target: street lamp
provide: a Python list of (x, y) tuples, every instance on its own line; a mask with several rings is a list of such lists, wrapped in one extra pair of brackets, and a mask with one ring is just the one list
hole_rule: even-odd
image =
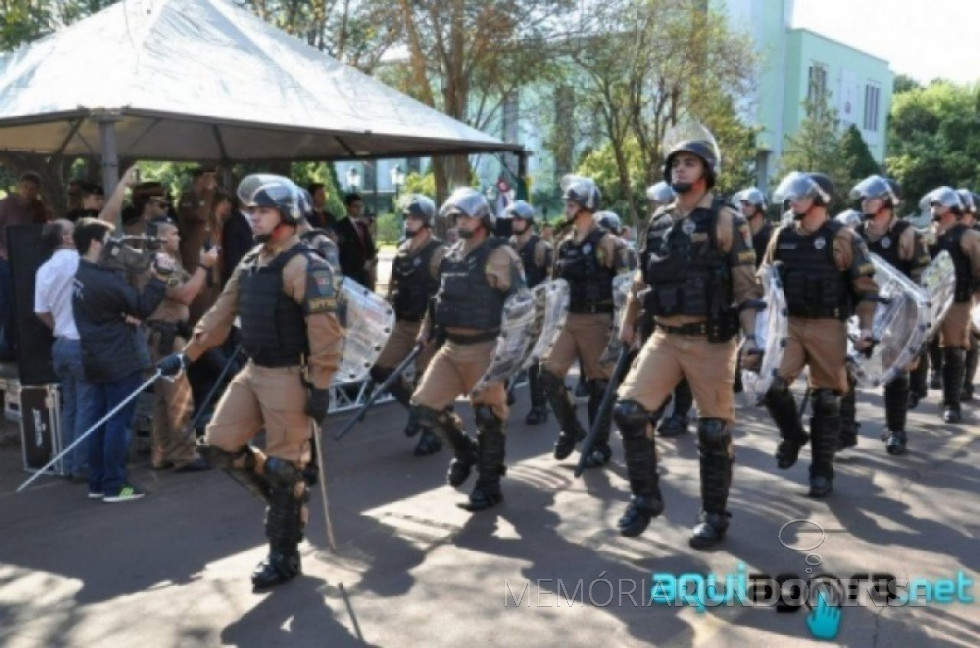
[(361, 177), (359, 169), (354, 166), (350, 166), (346, 174), (346, 178), (349, 191), (355, 193), (359, 190), (361, 182)]
[(394, 202), (398, 200), (400, 188), (404, 185), (405, 179), (405, 173), (401, 170), (400, 165), (395, 165), (390, 172), (391, 181), (394, 189)]

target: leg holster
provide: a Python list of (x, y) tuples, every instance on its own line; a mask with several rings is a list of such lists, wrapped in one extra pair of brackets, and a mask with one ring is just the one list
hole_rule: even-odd
[(814, 391), (811, 397), (813, 415), (810, 420), (812, 460), (810, 470), (811, 477), (818, 476), (833, 480), (833, 461), (835, 452), (838, 446), (840, 425), (840, 398), (833, 390), (822, 388)]
[(237, 482), (258, 498), (268, 503), (270, 499), (270, 483), (264, 474), (265, 470), (266, 457), (262, 452), (248, 445), (243, 446), (237, 451), (229, 452), (212, 445), (198, 443), (198, 453), (203, 457), (213, 466), (224, 470)]
[(577, 418), (575, 406), (563, 380), (549, 370), (540, 370), (540, 380), (548, 400), (563, 432), (579, 439), (584, 438), (585, 433)]
[(540, 362), (535, 362), (528, 368), (528, 381), (531, 406), (535, 408), (547, 406), (547, 398), (541, 376)]
[(949, 409), (960, 412), (960, 399), (965, 370), (965, 349), (953, 347), (945, 347), (943, 351), (943, 403), (946, 409)]
[(892, 432), (901, 432), (905, 430), (909, 402), (910, 384), (910, 374), (904, 371), (884, 387), (884, 394), (885, 416), (887, 429)]
[(613, 410), (613, 416), (621, 432), (628, 475), (632, 493), (639, 496), (653, 496), (656, 500), (661, 500), (658, 482), (656, 444), (646, 435), (647, 425), (651, 422), (650, 413), (637, 402), (632, 400), (618, 401)]
[(714, 418), (700, 418), (698, 422), (698, 441), (702, 503), (704, 512), (710, 514), (725, 514), (727, 501), (731, 483), (734, 454), (730, 425), (726, 420)]

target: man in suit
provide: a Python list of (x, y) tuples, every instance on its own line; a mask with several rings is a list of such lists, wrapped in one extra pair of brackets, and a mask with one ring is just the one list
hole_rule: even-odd
[(377, 251), (367, 221), (363, 216), (364, 204), (362, 197), (357, 192), (345, 195), (344, 201), (346, 212), (345, 216), (338, 221), (336, 228), (342, 273), (373, 291), (375, 286), (374, 268), (377, 263)]

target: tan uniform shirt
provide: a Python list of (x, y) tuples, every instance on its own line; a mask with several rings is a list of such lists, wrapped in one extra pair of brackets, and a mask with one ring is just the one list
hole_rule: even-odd
[[(720, 250), (730, 258), (733, 296), (736, 305), (741, 305), (747, 301), (762, 298), (762, 288), (756, 277), (755, 255), (749, 226), (738, 212), (726, 206), (721, 209), (717, 221), (716, 239)], [(629, 294), (625, 322), (634, 326), (642, 307), (642, 298), (639, 294), (648, 287), (643, 279), (643, 268), (637, 271)], [(670, 213), (674, 223), (681, 222), (692, 210), (684, 210), (676, 201), (660, 208), (650, 221), (664, 213)], [(704, 318), (686, 315), (678, 315), (669, 317), (657, 317), (657, 321), (667, 326), (679, 326), (704, 320)], [(743, 330), (751, 330), (754, 325), (755, 310), (745, 309), (741, 315)], [(707, 192), (694, 208), (710, 209), (714, 200), (713, 193)]]
[[(309, 349), (307, 364), (309, 379), (317, 389), (327, 389), (341, 361), (343, 330), (336, 314), (336, 298), (311, 298), (312, 290), (308, 291), (307, 283), (310, 276), (317, 273), (332, 273), (325, 261), (313, 260), (317, 268), (309, 268), (310, 261), (303, 253), (293, 257), (283, 269), (283, 288), (286, 294), (304, 307)], [(224, 342), (238, 314), (240, 275), (243, 265), (239, 263), (215, 304), (196, 325), (193, 338), (184, 350), (192, 362), (206, 350)], [(277, 255), (299, 243), (299, 239), (295, 235), (274, 244), (263, 246), (258, 259), (259, 267), (268, 265)]]
[(179, 322), (186, 322), (189, 316), (189, 306), (178, 301), (175, 296), (191, 278), (191, 274), (184, 269), (179, 258), (175, 258), (175, 269), (171, 277), (177, 281), (173, 286), (169, 280), (164, 298), (150, 316), (148, 321)]

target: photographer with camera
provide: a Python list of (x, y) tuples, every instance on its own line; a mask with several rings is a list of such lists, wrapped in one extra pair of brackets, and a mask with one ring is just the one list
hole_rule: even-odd
[[(98, 219), (82, 218), (76, 225), (73, 238), (80, 257), (78, 270), (75, 277), (72, 307), (82, 347), (82, 360), (86, 379), (93, 384), (92, 397), (81, 407), (86, 429), (107, 414), (134, 392), (143, 382), (143, 370), (151, 365), (145, 336), (142, 330), (130, 323), (134, 320), (144, 320), (154, 312), (165, 296), (166, 282), (175, 269), (168, 255), (157, 254), (149, 270), (149, 281), (140, 293), (127, 282), (123, 266), (132, 265), (133, 261), (145, 262), (150, 258), (110, 239), (114, 226)], [(92, 435), (89, 444), (89, 497), (111, 503), (138, 499), (145, 494), (127, 482), (126, 465), (130, 426), (136, 405), (134, 400), (123, 407)]]
[[(180, 237), (176, 222), (163, 215), (149, 221), (146, 233), (149, 241), (173, 262), (175, 271), (168, 277), (164, 298), (147, 320), (151, 361), (155, 363), (164, 357), (182, 349), (191, 335), (188, 322), (190, 304), (205, 285), (208, 274), (218, 261), (218, 248), (200, 252), (198, 264), (191, 274), (180, 263)], [(153, 401), (151, 466), (157, 470), (173, 467), (178, 472), (205, 470), (211, 466), (196, 452), (195, 432), (186, 430), (192, 397), (191, 386), (186, 374), (179, 374), (173, 382), (161, 381), (155, 384)]]

